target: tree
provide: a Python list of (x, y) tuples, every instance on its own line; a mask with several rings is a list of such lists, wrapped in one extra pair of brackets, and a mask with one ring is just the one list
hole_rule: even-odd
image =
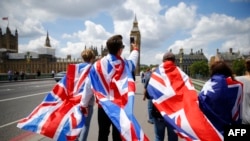
[(189, 68), (191, 76), (195, 78), (203, 78), (208, 76), (209, 74), (209, 67), (207, 62), (205, 61), (196, 61), (198, 62), (194, 62)]
[(243, 75), (245, 71), (245, 69), (244, 60), (242, 59), (237, 59), (239, 60), (234, 60), (232, 65), (232, 69), (235, 74), (239, 76), (239, 75)]

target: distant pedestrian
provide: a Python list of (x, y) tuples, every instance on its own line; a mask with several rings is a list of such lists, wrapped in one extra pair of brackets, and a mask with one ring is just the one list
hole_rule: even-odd
[(14, 80), (17, 81), (19, 76), (19, 72), (17, 71), (15, 71), (14, 74)]
[(153, 124), (154, 124), (154, 117), (152, 116), (153, 104), (152, 99), (149, 95), (147, 91), (147, 86), (149, 82), (151, 74), (153, 73), (151, 72), (154, 72), (156, 68), (154, 67), (150, 70), (152, 71), (148, 71), (149, 74), (147, 75), (149, 75), (147, 80), (145, 81), (144, 90), (144, 95), (143, 100), (146, 101), (144, 100), (148, 99), (147, 107), (148, 111), (148, 123)]
[(8, 73), (8, 80), (11, 81), (12, 81), (12, 77), (13, 73), (12, 75), (12, 70), (9, 70)]
[(24, 80), (24, 75), (26, 74), (22, 71), (20, 72), (21, 80)]
[(145, 83), (144, 74), (144, 72), (142, 70), (140, 73), (141, 79), (141, 83)]
[(144, 83), (150, 78), (151, 74), (151, 69), (149, 68), (148, 67), (145, 73), (144, 71), (144, 78), (143, 76), (144, 80), (143, 79)]
[(37, 70), (37, 77), (40, 77), (41, 73), (40, 70)]
[(51, 72), (52, 78), (54, 78), (55, 72), (53, 69)]

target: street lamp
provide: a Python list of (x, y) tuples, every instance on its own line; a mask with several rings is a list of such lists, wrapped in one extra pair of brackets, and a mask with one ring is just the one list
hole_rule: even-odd
[[(30, 53), (31, 52), (27, 52), (25, 56), (27, 63), (28, 64), (29, 64), (32, 58), (32, 57)], [(28, 65), (28, 68), (27, 72), (30, 72), (30, 65)]]
[(179, 54), (180, 56), (179, 61), (180, 67), (183, 71), (183, 57), (184, 53), (183, 52), (183, 48), (181, 48)]
[(180, 58), (179, 65), (180, 63), (180, 67), (183, 71), (183, 64), (182, 66), (183, 60), (182, 55)]

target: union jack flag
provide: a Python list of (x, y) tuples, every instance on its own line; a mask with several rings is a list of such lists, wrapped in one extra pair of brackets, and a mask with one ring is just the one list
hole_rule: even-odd
[(233, 81), (230, 77), (227, 78), (223, 75), (213, 75), (205, 84), (198, 97), (200, 107), (203, 112), (210, 121), (223, 136), (224, 132), (224, 128), (226, 125), (237, 124), (241, 124), (240, 112), (241, 108), (242, 96), (242, 88), (243, 84), (237, 81)]
[(179, 68), (171, 61), (166, 61), (159, 66), (156, 71), (152, 73), (147, 89), (148, 92), (153, 99), (153, 102), (156, 108), (158, 109), (165, 120), (167, 122), (173, 127), (175, 132), (177, 133), (179, 137), (183, 138), (189, 141), (193, 140), (212, 141), (219, 141), (223, 140), (223, 137), (210, 122), (202, 112), (199, 108), (198, 102), (197, 93), (189, 77)]
[(55, 140), (66, 141), (75, 140), (79, 134), (84, 124), (84, 117), (80, 109), (81, 92), (83, 91), (83, 87), (85, 83), (85, 79), (88, 75), (91, 65), (86, 63), (81, 63), (79, 64), (72, 64), (68, 65), (68, 69), (66, 74), (53, 88), (39, 105), (32, 111), (30, 115), (25, 118), (21, 119), (17, 125), (17, 127), (26, 130), (30, 131), (46, 136)]
[(135, 89), (135, 83), (132, 77), (131, 70), (134, 70), (135, 66), (131, 60), (126, 60), (124, 61), (121, 59), (109, 54), (109, 55), (96, 62), (91, 69), (90, 74), (90, 79), (92, 83), (92, 87), (97, 100), (111, 120), (120, 132), (123, 140), (130, 141), (147, 141), (149, 140), (142, 130), (136, 119), (133, 114), (133, 110)]

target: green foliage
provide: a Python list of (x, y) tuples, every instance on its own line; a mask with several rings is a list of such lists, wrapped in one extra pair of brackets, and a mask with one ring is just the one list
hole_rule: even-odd
[(193, 64), (189, 66), (190, 73), (192, 77), (197, 78), (197, 77), (202, 78), (209, 76), (209, 67), (207, 62), (205, 61), (197, 61), (193, 63)]
[(235, 74), (239, 76), (242, 75), (244, 75), (245, 69), (244, 60), (242, 59), (238, 59), (240, 60), (234, 60), (232, 65), (232, 69)]
[(141, 65), (140, 70), (146, 72), (146, 71), (148, 68), (152, 69), (154, 67), (158, 67), (160, 65), (156, 64), (152, 65), (154, 64), (150, 64), (149, 66), (145, 65)]

